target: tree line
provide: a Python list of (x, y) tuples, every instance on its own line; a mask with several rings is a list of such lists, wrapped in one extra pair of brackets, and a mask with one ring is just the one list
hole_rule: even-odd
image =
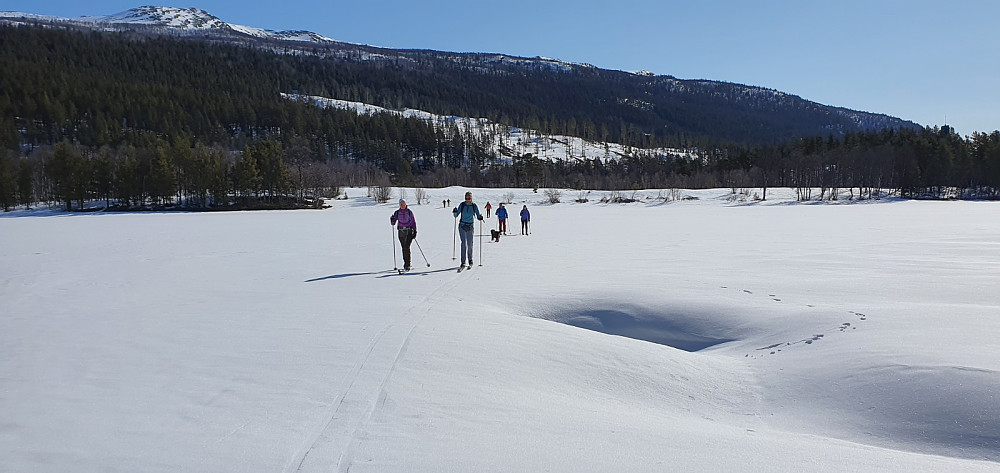
[[(81, 210), (87, 201), (100, 201), (108, 209), (231, 209), (309, 207), (321, 205), (324, 198), (337, 198), (341, 186), (360, 187), (390, 186), (439, 187), (446, 185), (623, 190), (629, 189), (730, 187), (736, 189), (759, 188), (764, 200), (770, 187), (794, 187), (800, 199), (877, 198), (890, 194), (911, 198), (1000, 199), (1000, 130), (961, 138), (948, 127), (849, 134), (843, 138), (807, 138), (776, 146), (720, 148), (693, 158), (668, 157), (639, 153), (616, 159), (543, 160), (526, 153), (507, 164), (496, 160), (442, 162), (404, 157), (395, 143), (367, 152), (399, 155), (406, 173), (391, 173), (371, 159), (318, 158), (317, 144), (299, 136), (288, 140), (256, 140), (237, 150), (179, 139), (172, 142), (151, 137), (146, 147), (130, 145), (94, 147), (64, 142), (42, 147), (26, 156), (12, 151), (0, 158), (0, 203), (6, 211), (18, 205), (31, 206), (39, 202), (59, 202), (68, 210)], [(475, 143), (478, 139), (454, 130), (453, 140)]]
[(842, 139), (831, 136), (803, 138), (776, 145), (728, 146), (702, 152), (690, 159), (638, 152), (618, 160), (543, 161), (529, 155), (514, 160), (513, 166), (489, 168), (481, 185), (605, 189), (690, 188), (729, 187), (735, 189), (760, 188), (763, 200), (769, 187), (787, 187), (796, 189), (801, 200), (839, 198), (841, 189), (852, 199), (876, 198), (889, 193), (908, 198), (927, 198), (1000, 199), (1000, 131), (985, 133), (976, 132), (965, 139), (946, 126), (940, 128), (908, 129), (846, 134)]
[(58, 202), (67, 210), (84, 210), (86, 202), (97, 201), (103, 203), (103, 208), (113, 210), (159, 209), (180, 208), (191, 210), (206, 209), (248, 209), (314, 207), (322, 205), (322, 197), (336, 198), (339, 194), (341, 182), (350, 185), (387, 182), (385, 173), (369, 163), (323, 163), (312, 160), (305, 144), (299, 143), (287, 148), (277, 141), (265, 140), (246, 145), (238, 154), (217, 146), (158, 142), (145, 149), (128, 146), (96, 148), (65, 142), (43, 147), (30, 155), (19, 157), (12, 153), (0, 158), (0, 203), (6, 211), (19, 204), (29, 208), (40, 202)]
[(841, 139), (805, 138), (786, 145), (731, 149), (717, 164), (717, 172), (726, 187), (774, 187), (794, 187), (802, 200), (809, 200), (813, 188), (820, 190), (819, 198), (838, 198), (838, 189), (845, 189), (852, 198), (878, 197), (880, 191), (892, 192), (906, 198), (933, 198), (1000, 199), (1000, 132), (984, 133), (976, 132), (964, 139), (947, 126), (915, 130), (884, 130), (880, 132), (848, 134)]

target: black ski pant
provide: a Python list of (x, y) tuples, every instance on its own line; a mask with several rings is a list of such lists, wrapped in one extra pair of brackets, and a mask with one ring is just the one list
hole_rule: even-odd
[(415, 231), (409, 227), (400, 227), (398, 230), (399, 241), (401, 246), (404, 264), (404, 268), (410, 268), (411, 264), (411, 253), (410, 246), (415, 237)]
[(527, 235), (528, 233), (528, 225), (529, 221), (527, 220), (522, 220), (521, 222), (522, 226), (521, 231), (522, 231), (522, 235)]

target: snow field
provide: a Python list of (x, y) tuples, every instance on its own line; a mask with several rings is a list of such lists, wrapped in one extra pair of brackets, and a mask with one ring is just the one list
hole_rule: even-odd
[(327, 211), (66, 215), (37, 210), (0, 216), (0, 457), (11, 471), (663, 471), (1000, 471), (997, 334), (1000, 223), (995, 204), (970, 202), (881, 202), (810, 205), (793, 203), (788, 191), (769, 190), (769, 202), (745, 205), (726, 201), (727, 190), (685, 191), (699, 200), (627, 204), (542, 204), (543, 195), (516, 189), (472, 189), (480, 206), (513, 191), (508, 234), (520, 233), (516, 214), (525, 203), (532, 212), (531, 235), (476, 239), (476, 267), (457, 275), (452, 250), (454, 219), (442, 199), (458, 203), (465, 188), (428, 189), (430, 204), (412, 206), (429, 269), (414, 244), (412, 273), (392, 274), (393, 229), (387, 223), (396, 204), (374, 204), (357, 188)]

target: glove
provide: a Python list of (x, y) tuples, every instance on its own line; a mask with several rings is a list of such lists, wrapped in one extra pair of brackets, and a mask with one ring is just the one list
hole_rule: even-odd
[(479, 219), (481, 221), (483, 221), (484, 220), (482, 216), (479, 216), (478, 220)]
[(415, 239), (417, 235), (417, 231), (415, 229), (413, 232), (413, 239)]
[(457, 212), (458, 210), (456, 206), (454, 209), (453, 207), (453, 212)]

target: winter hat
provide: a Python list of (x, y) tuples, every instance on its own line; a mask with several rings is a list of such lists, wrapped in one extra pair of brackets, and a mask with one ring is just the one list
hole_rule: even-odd
[(399, 204), (404, 204), (406, 203), (404, 199), (399, 199)]

